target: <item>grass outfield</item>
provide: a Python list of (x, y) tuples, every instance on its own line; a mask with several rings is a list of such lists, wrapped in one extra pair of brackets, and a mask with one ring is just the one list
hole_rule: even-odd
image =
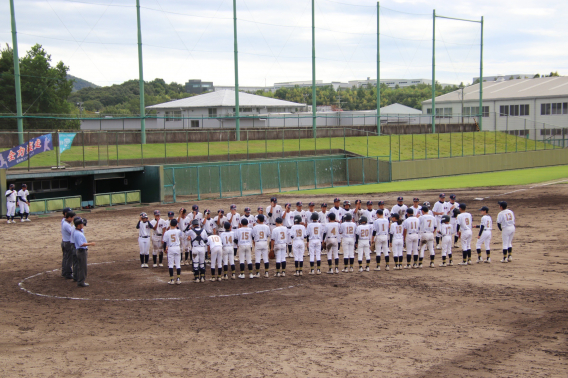
[(392, 182), (381, 184), (373, 184), (345, 187), (340, 187), (303, 191), (299, 194), (331, 194), (335, 195), (343, 194), (347, 195), (354, 194), (396, 192), (402, 192), (428, 190), (442, 190), (481, 187), (506, 186), (513, 185), (524, 185), (545, 182), (564, 178), (568, 178), (568, 165), (526, 169), (454, 176), (412, 180)]
[[(392, 161), (457, 156), (465, 156), (533, 150), (551, 149), (556, 148), (549, 144), (511, 135), (501, 132), (468, 132), (462, 133), (428, 134), (381, 136), (336, 138), (317, 138), (315, 145), (313, 139), (259, 140), (250, 141), (212, 142), (184, 143), (148, 144), (143, 146), (143, 159), (156, 158), (172, 157), (241, 154), (251, 154), (274, 153), (292, 151), (318, 151), (318, 155), (326, 154), (330, 149), (343, 149), (361, 155), (388, 157), (392, 153)], [(114, 162), (124, 159), (141, 159), (142, 149), (140, 144), (118, 145), (109, 144), (99, 146), (86, 146), (84, 150), (85, 161), (107, 161)], [(33, 167), (56, 165), (56, 156), (54, 150), (32, 157), (30, 164)], [(61, 163), (83, 160), (83, 147), (75, 146), (61, 154)], [(17, 168), (25, 168), (28, 162), (23, 162)], [(113, 137), (111, 132), (108, 138), (111, 144)]]

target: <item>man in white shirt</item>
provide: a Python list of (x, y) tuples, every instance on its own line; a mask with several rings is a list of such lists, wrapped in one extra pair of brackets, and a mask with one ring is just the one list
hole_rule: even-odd
[(476, 246), (476, 250), (478, 257), (477, 263), (483, 262), (481, 255), (481, 248), (482, 244), (485, 244), (486, 252), (486, 258), (485, 262), (490, 264), (490, 245), (492, 233), (492, 221), (491, 216), (488, 215), (489, 208), (486, 206), (484, 206), (479, 210), (482, 216), (480, 225), (476, 225), (475, 227), (480, 229), (477, 239)]
[(422, 209), (423, 215), (419, 218), (420, 226), (420, 259), (419, 266), (421, 266), (423, 261), (424, 255), (424, 250), (428, 248), (430, 255), (430, 267), (433, 268), (435, 267), (434, 262), (435, 257), (434, 242), (434, 233), (437, 227), (437, 223), (435, 217), (429, 214), (429, 208), (423, 205)]
[(271, 235), (271, 252), (273, 252), (275, 256), (276, 264), (276, 270), (275, 277), (284, 277), (286, 268), (286, 251), (288, 236), (288, 229), (282, 225), (282, 218), (278, 217), (275, 220), (275, 226), (272, 230)]
[(334, 206), (330, 209), (329, 210), (330, 213), (334, 213), (335, 215), (335, 220), (340, 223), (344, 214), (344, 212), (343, 208), (340, 207), (340, 200), (339, 198), (335, 198), (334, 201)]
[(15, 190), (15, 186), (14, 184), (10, 184), (8, 189), (5, 194), (7, 206), (7, 222), (8, 224), (12, 223), (16, 223), (14, 220), (16, 204), (17, 196), (17, 191)]
[(140, 253), (140, 260), (142, 268), (148, 268), (149, 254), (150, 244), (150, 238), (152, 227), (148, 219), (148, 215), (144, 212), (140, 214), (140, 217), (136, 227), (139, 232), (139, 238), (138, 238)]
[[(152, 226), (153, 232), (151, 237), (153, 250), (153, 267), (163, 266), (163, 257), (164, 249), (162, 241), (163, 234), (163, 230), (168, 226), (168, 222), (160, 217), (160, 210), (154, 210), (154, 220), (151, 221), (150, 224)], [(159, 256), (159, 264), (158, 261), (158, 254)]]
[(21, 222), (27, 222), (32, 221), (28, 218), (29, 214), (29, 202), (28, 198), (29, 196), (29, 192), (27, 189), (27, 185), (22, 183), (22, 187), (20, 191), (18, 191), (18, 204), (20, 211)]
[(174, 284), (173, 274), (174, 270), (174, 265), (177, 271), (177, 278), (175, 282), (177, 284), (181, 284), (181, 278), (180, 280), (181, 270), (181, 265), (180, 260), (181, 256), (180, 241), (183, 236), (181, 231), (177, 227), (177, 219), (172, 219), (169, 224), (169, 229), (164, 234), (165, 248), (165, 252), (167, 256), (169, 270), (170, 280), (167, 284)]
[(508, 208), (507, 202), (501, 200), (499, 203), (500, 208), (500, 212), (497, 219), (498, 227), (502, 232), (503, 250), (503, 259), (500, 261), (504, 263), (508, 262), (512, 262), (512, 242), (514, 237), (515, 231), (515, 216), (513, 212)]
[(253, 270), (252, 257), (252, 230), (248, 227), (248, 223), (247, 219), (242, 219), (240, 226), (235, 232), (235, 239), (237, 242), (239, 255), (240, 267), (240, 273), (238, 278), (243, 279), (245, 278), (245, 263), (248, 264), (249, 278), (253, 279), (255, 277), (252, 271)]
[(257, 217), (257, 224), (253, 227), (252, 232), (253, 243), (255, 254), (255, 276), (260, 279), (260, 271), (261, 259), (263, 260), (265, 269), (265, 278), (269, 278), (269, 260), (268, 255), (269, 249), (268, 242), (270, 235), (270, 227), (264, 224), (264, 215), (260, 214)]
[(458, 223), (457, 227), (458, 235), (460, 236), (462, 245), (463, 259), (462, 263), (457, 264), (460, 265), (472, 265), (471, 258), (471, 250), (472, 228), (472, 218), (470, 213), (466, 212), (466, 204), (462, 203), (459, 206), (460, 213), (457, 218)]
[(414, 261), (412, 268), (422, 267), (417, 264), (418, 262), (418, 251), (419, 229), (419, 220), (415, 217), (412, 209), (407, 209), (407, 214), (408, 218), (404, 220), (402, 225), (404, 229), (405, 239), (406, 237), (407, 255), (407, 264), (405, 268), (410, 268), (410, 262), (413, 255)]
[(341, 237), (341, 241), (343, 245), (344, 259), (344, 269), (341, 271), (347, 273), (349, 272), (353, 272), (354, 259), (355, 239), (355, 233), (357, 226), (352, 220), (352, 213), (346, 213), (340, 226), (339, 231)]
[(322, 203), (321, 206), (321, 210), (319, 213), (319, 222), (322, 224), (326, 224), (328, 221), (327, 203)]
[(445, 195), (446, 194), (442, 193), (439, 196), (439, 201), (436, 202), (432, 208), (433, 215), (435, 216), (437, 223), (436, 244), (436, 249), (441, 249), (440, 243), (440, 239), (441, 235), (440, 236), (441, 216), (446, 215), (445, 202)]
[(384, 218), (384, 214), (383, 210), (380, 209), (376, 210), (377, 218), (373, 223), (373, 232), (375, 248), (377, 268), (376, 266), (375, 271), (380, 271), (381, 254), (385, 254), (385, 261), (386, 265), (385, 270), (389, 271), (389, 251), (388, 244), (390, 228), (390, 223), (388, 219)]
[(282, 217), (282, 210), (281, 206), (277, 204), (277, 199), (276, 197), (272, 197), (270, 206), (267, 207), (266, 212), (266, 213), (268, 217), (268, 224), (271, 230), (272, 231), (276, 226), (276, 219)]
[(317, 261), (317, 275), (321, 274), (321, 258), (322, 240), (324, 232), (324, 227), (319, 221), (319, 216), (316, 212), (312, 212), (311, 219), (306, 232), (307, 236), (308, 246), (310, 262), (310, 274), (314, 274), (314, 269), (315, 261)]

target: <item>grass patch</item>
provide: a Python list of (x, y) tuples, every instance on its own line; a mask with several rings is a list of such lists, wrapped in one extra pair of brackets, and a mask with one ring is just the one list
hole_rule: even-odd
[(545, 182), (564, 178), (568, 178), (568, 165), (559, 166), (484, 173), (432, 178), (402, 181), (393, 182), (381, 184), (374, 184), (346, 187), (340, 187), (294, 192), (300, 194), (310, 194), (314, 195), (321, 194), (342, 194), (347, 195), (352, 194), (417, 191), (428, 190), (442, 190), (481, 187), (506, 186), (513, 185), (524, 185)]
[[(462, 133), (426, 134), (358, 137), (334, 138), (321, 137), (314, 139), (257, 140), (251, 141), (212, 142), (153, 144), (140, 145), (136, 144), (122, 145), (112, 144), (113, 136), (108, 136), (109, 145), (91, 146), (75, 146), (61, 154), (61, 162), (82, 161), (84, 156), (85, 161), (101, 161), (103, 165), (123, 160), (182, 157), (217, 155), (254, 154), (317, 150), (317, 154), (321, 155), (332, 149), (343, 149), (360, 155), (371, 156), (392, 156), (392, 161), (445, 157), (479, 155), (533, 150), (554, 149), (553, 145), (507, 134), (502, 132), (466, 132)], [(31, 158), (30, 167), (56, 166), (56, 155), (53, 150)], [(16, 167), (25, 168), (28, 163), (24, 162)]]

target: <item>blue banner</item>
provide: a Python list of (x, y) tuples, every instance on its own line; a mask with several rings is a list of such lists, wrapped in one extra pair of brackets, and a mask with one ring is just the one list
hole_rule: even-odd
[(70, 149), (72, 144), (73, 140), (77, 133), (59, 133), (59, 154), (60, 154), (66, 150)]
[(28, 143), (20, 145), (0, 153), (0, 168), (5, 169), (10, 168), (25, 161), (39, 153), (53, 150), (52, 134), (46, 134), (39, 137), (31, 139)]

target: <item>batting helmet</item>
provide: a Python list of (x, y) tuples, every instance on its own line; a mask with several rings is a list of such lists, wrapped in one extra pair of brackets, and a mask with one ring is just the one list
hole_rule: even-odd
[(350, 222), (352, 220), (352, 216), (351, 213), (346, 213), (343, 218), (345, 218), (343, 219), (347, 222)]
[(446, 223), (450, 222), (450, 216), (446, 215), (444, 215), (443, 217), (442, 215), (441, 221), (442, 223)]
[(147, 213), (143, 212), (140, 214), (140, 217), (144, 219), (144, 218), (148, 218), (148, 217)]
[(192, 205), (192, 211), (198, 211), (199, 209), (198, 205)]
[(317, 221), (319, 220), (319, 216), (318, 214), (314, 212), (313, 214), (312, 212), (311, 219), (313, 221)]
[(343, 204), (345, 205), (343, 206), (350, 205), (351, 204), (349, 200), (345, 200)]
[(81, 224), (83, 224), (83, 221), (81, 217), (75, 217), (73, 221), (73, 222), (75, 226), (76, 227)]
[(429, 201), (425, 201), (423, 204), (423, 206), (430, 207), (430, 202)]
[(302, 219), (300, 215), (296, 215), (295, 217), (294, 215), (294, 223), (297, 224), (302, 222)]
[(361, 223), (366, 224), (368, 221), (366, 216), (362, 216), (359, 221), (359, 223)]

